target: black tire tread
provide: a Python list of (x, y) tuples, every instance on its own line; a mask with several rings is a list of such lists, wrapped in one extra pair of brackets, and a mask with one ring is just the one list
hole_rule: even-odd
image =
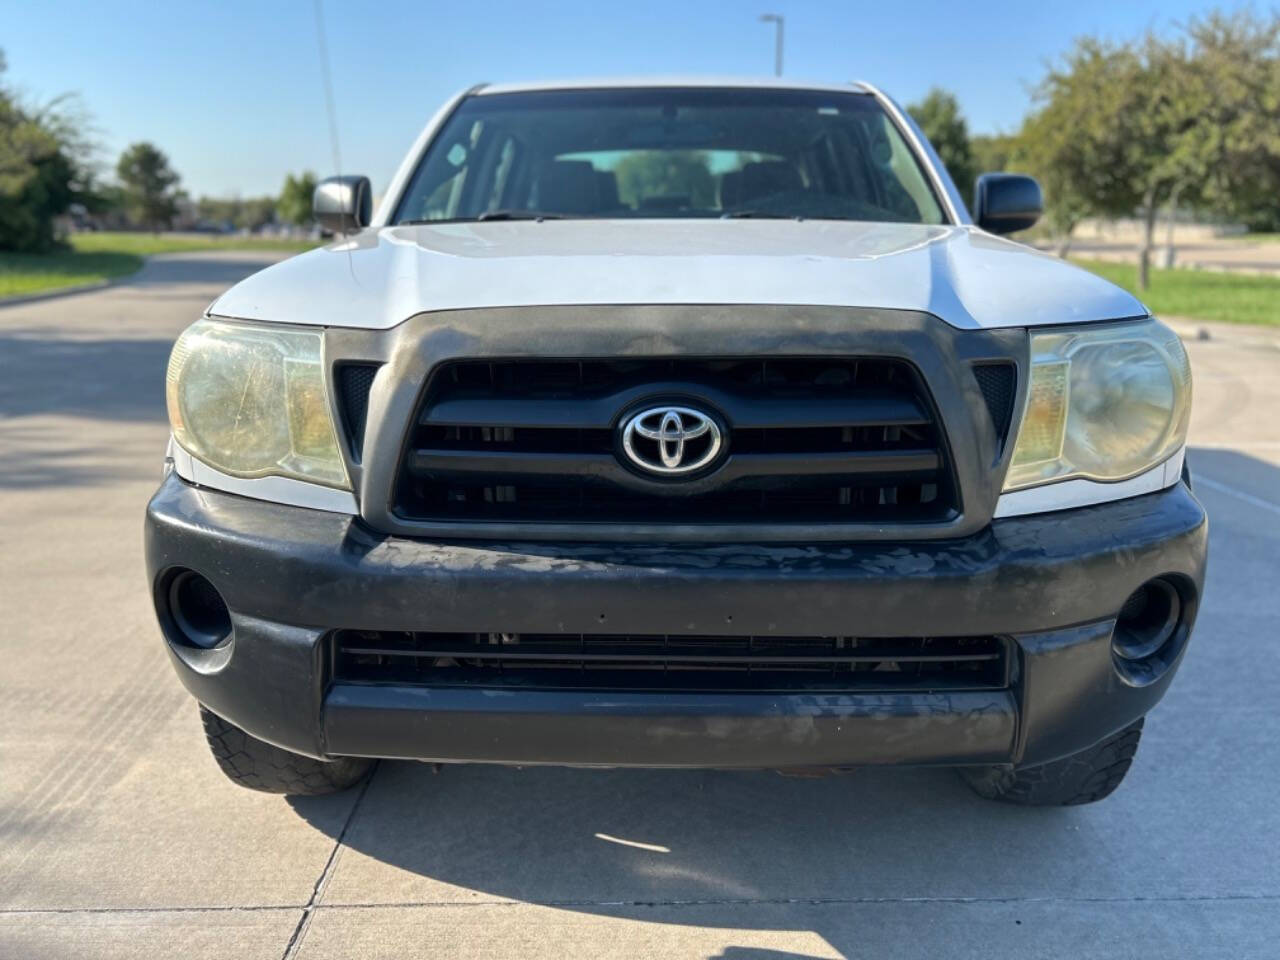
[(262, 792), (300, 796), (324, 795), (347, 789), (362, 780), (374, 762), (363, 758), (344, 758), (333, 761), (322, 761), (290, 752), (253, 737), (200, 705), (200, 713), (207, 742), (218, 766), (229, 779), (241, 786)]
[(968, 768), (961, 771), (964, 778), (977, 793), (985, 798), (1027, 806), (1063, 806), (1093, 803), (1104, 799), (1116, 790), (1129, 770), (1139, 744), (1145, 720), (1141, 719), (1084, 751), (1049, 763), (1021, 768), (1003, 767)]

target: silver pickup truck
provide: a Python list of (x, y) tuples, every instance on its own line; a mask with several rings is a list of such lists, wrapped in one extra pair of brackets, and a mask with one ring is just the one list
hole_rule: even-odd
[(1168, 688), (1188, 642), (1203, 586), (1207, 523), (1182, 459), (1192, 390), (1180, 340), (1121, 288), (1001, 236), (1032, 226), (1041, 210), (1040, 187), (1024, 175), (985, 174), (968, 209), (929, 144), (895, 102), (870, 86), (679, 80), (477, 87), (454, 98), (430, 122), (374, 211), (369, 180), (347, 175), (320, 184), (314, 209), (335, 242), (257, 273), (225, 293), (176, 341), (166, 380), (172, 432), (166, 475), (146, 514), (149, 586), (173, 667), (200, 705), (213, 754), (231, 779), (258, 790), (313, 794), (352, 786), (378, 757), (443, 762), (784, 769), (889, 764), (955, 765), (981, 795), (1029, 804), (1083, 803), (1106, 797), (1128, 771), (1146, 714)]

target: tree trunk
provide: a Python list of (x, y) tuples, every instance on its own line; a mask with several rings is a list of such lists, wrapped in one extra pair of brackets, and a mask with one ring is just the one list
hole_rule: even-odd
[(1173, 267), (1175, 263), (1175, 246), (1174, 239), (1179, 195), (1182, 189), (1182, 184), (1177, 184), (1172, 191), (1167, 208), (1165, 253), (1162, 259), (1162, 265), (1169, 268)]
[(1066, 259), (1069, 253), (1073, 237), (1075, 222), (1067, 224), (1057, 238), (1055, 249), (1055, 255), (1062, 259)]
[(1148, 190), (1144, 198), (1143, 211), (1143, 236), (1139, 251), (1137, 284), (1140, 291), (1146, 292), (1149, 288), (1150, 268), (1150, 261), (1158, 210), (1153, 190)]

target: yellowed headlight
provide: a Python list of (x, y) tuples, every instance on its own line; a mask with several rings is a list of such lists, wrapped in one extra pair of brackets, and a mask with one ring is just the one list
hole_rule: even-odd
[(1026, 404), (1005, 485), (1006, 491), (1077, 477), (1107, 482), (1127, 479), (1160, 464), (1184, 445), (1191, 401), (1191, 373), (1186, 353), (1176, 334), (1157, 320), (1049, 329), (1031, 334), (1031, 365)]
[(225, 474), (249, 478), (280, 475), (350, 490), (329, 408), (323, 365), (323, 341), (321, 331), (203, 319), (189, 327), (178, 340), (171, 354), (166, 383), (167, 406), (175, 439), (190, 454)]

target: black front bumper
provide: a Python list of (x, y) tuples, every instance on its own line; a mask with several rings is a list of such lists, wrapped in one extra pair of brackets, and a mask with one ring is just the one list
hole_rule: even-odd
[[(147, 562), (172, 661), (187, 689), (210, 709), (265, 741), (318, 757), (352, 755), (456, 761), (662, 766), (773, 767), (890, 763), (957, 764), (1041, 762), (1083, 749), (1145, 714), (1162, 696), (1175, 670), (1144, 686), (1132, 686), (1113, 667), (1110, 639), (1114, 620), (1129, 593), (1154, 576), (1173, 576), (1188, 585), (1188, 630), (1203, 580), (1207, 532), (1204, 511), (1184, 485), (1134, 499), (1040, 516), (999, 520), (965, 539), (921, 542), (794, 545), (427, 542), (372, 533), (356, 518), (256, 501), (192, 486), (171, 474), (149, 504), (146, 529)], [(1007, 689), (896, 693), (664, 693), (575, 690), (494, 690), (335, 683), (330, 680), (327, 637), (339, 628), (369, 630), (905, 637), (991, 634), (1012, 637), (1015, 663)], [(175, 567), (192, 568), (214, 583), (232, 611), (234, 637), (212, 652), (176, 643), (157, 584)]]

